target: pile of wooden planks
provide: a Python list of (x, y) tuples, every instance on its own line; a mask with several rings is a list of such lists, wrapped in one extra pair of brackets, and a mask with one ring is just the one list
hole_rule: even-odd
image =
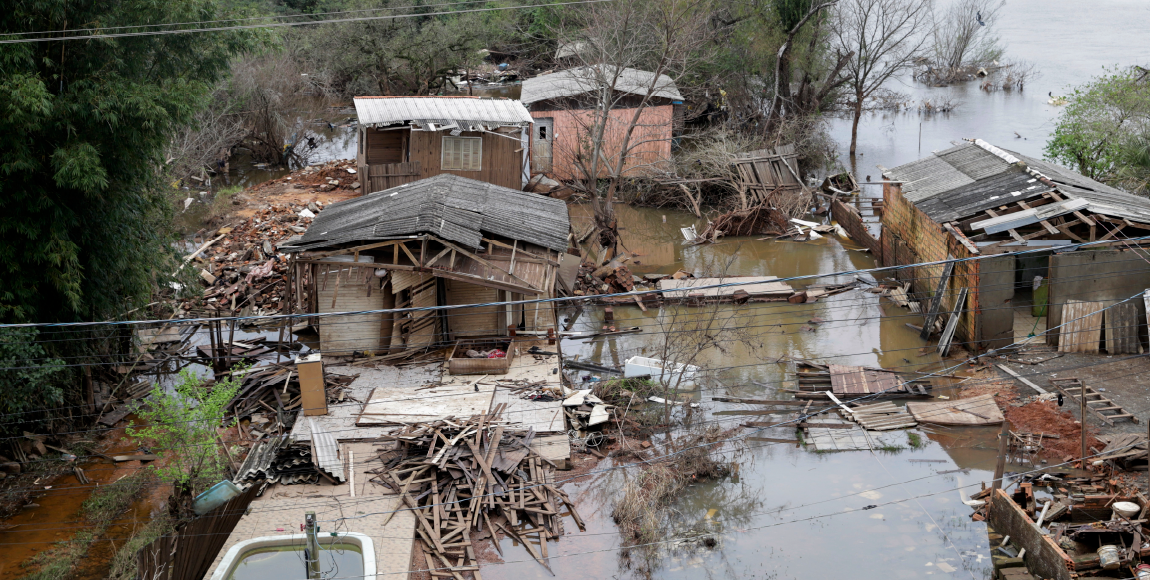
[(569, 497), (554, 484), (554, 465), (530, 447), (536, 432), (517, 428), (500, 419), (501, 405), (490, 414), (477, 415), (465, 420), (448, 419), (411, 425), (386, 438), (399, 442), (396, 449), (381, 452), (380, 458), (384, 463), (373, 479), (394, 490), (416, 517), (416, 530), (433, 577), (450, 577), (460, 580), (467, 571), (479, 578), (474, 542), (490, 536), (501, 556), (496, 529), (522, 544), (534, 558), (550, 571), (547, 543), (564, 535), (561, 510), (565, 507), (581, 530), (585, 527)]
[[(241, 387), (225, 408), (227, 419), (252, 418), (248, 426), (257, 437), (263, 433), (285, 433), (289, 432), (302, 402), (299, 375), (295, 371), (294, 363), (287, 361), (254, 368), (244, 374)], [(324, 372), (325, 390), (329, 403), (339, 404), (352, 399), (348, 394), (348, 386), (359, 375), (339, 375)], [(254, 423), (266, 423), (261, 432), (255, 433)]]
[(1115, 434), (1098, 436), (1098, 439), (1108, 444), (1094, 461), (1102, 461), (1107, 460), (1114, 461), (1123, 467), (1129, 469), (1134, 463), (1142, 463), (1150, 459), (1147, 447), (1147, 437), (1143, 434)]
[(843, 416), (858, 423), (867, 430), (880, 431), (915, 427), (918, 423), (907, 411), (905, 407), (900, 407), (888, 401), (879, 403), (862, 405), (852, 408), (850, 413), (842, 411)]
[(918, 422), (932, 424), (966, 426), (973, 426), (1001, 424), (1005, 419), (992, 394), (988, 394), (970, 398), (955, 400), (947, 400), (939, 402), (908, 402), (906, 407)]

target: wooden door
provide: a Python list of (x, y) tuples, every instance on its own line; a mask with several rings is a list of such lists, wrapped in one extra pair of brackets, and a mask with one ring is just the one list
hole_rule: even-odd
[(532, 171), (545, 173), (552, 171), (552, 147), (554, 135), (554, 123), (553, 118), (546, 117), (544, 118), (536, 118), (534, 122), (532, 140)]

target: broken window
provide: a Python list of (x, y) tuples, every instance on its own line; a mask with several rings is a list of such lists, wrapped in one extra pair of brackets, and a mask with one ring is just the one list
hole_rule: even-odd
[(482, 137), (443, 137), (441, 159), (441, 169), (445, 170), (468, 171), (480, 171), (482, 166)]
[(539, 129), (539, 134), (538, 138), (541, 140), (546, 140), (547, 138), (547, 127), (540, 124)]

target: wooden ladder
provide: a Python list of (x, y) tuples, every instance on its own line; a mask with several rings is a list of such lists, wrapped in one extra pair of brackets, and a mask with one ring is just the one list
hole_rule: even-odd
[[(1109, 425), (1113, 426), (1115, 420), (1128, 419), (1137, 425), (1137, 418), (1123, 408), (1090, 387), (1085, 387), (1086, 406), (1093, 414)], [(1050, 382), (1071, 400), (1078, 401), (1084, 384), (1078, 378), (1055, 379), (1051, 378)]]

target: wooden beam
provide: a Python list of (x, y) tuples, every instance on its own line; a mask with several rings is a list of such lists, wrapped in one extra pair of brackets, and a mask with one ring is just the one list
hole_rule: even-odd
[(944, 223), (943, 227), (948, 231), (965, 247), (974, 255), (979, 255), (980, 252), (976, 245), (972, 242), (956, 228), (951, 223)]
[(1126, 224), (1121, 224), (1114, 228), (1109, 230), (1107, 234), (1097, 241), (1104, 241), (1113, 237), (1117, 235), (1120, 231), (1126, 227)]
[(382, 242), (374, 243), (356, 247), (323, 252), (302, 252), (299, 257), (311, 260), (317, 260), (336, 255), (343, 255), (351, 253), (357, 253), (368, 250), (385, 247), (397, 243), (397, 240), (390, 240)]

